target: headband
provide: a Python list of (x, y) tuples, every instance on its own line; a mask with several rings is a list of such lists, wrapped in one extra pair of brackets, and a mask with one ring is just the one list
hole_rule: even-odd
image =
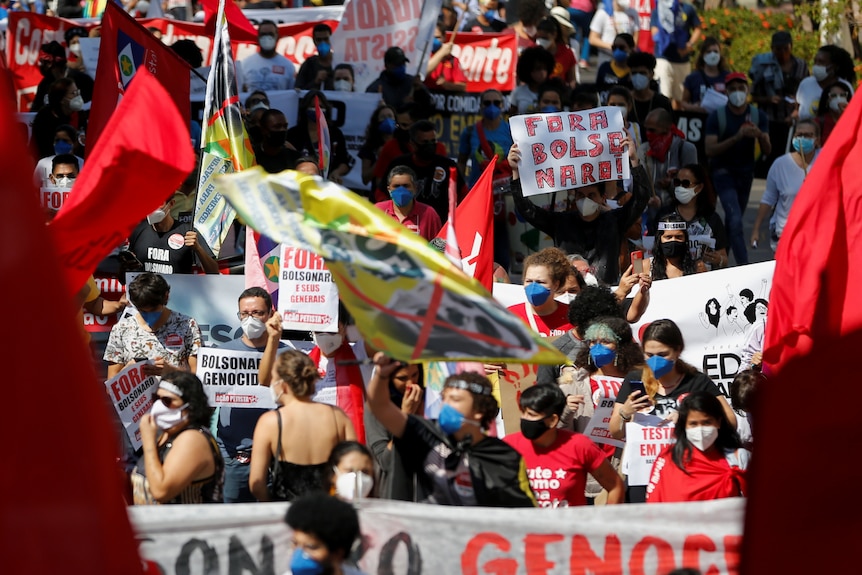
[(584, 336), (587, 341), (594, 341), (599, 339), (612, 340), (619, 343), (620, 339), (618, 335), (609, 327), (602, 323), (593, 323), (586, 331)]
[(161, 389), (173, 393), (183, 399), (183, 391), (179, 387), (172, 383), (164, 381), (159, 382), (159, 389)]
[(686, 230), (687, 227), (686, 222), (658, 222), (658, 231), (682, 230)]
[(456, 380), (451, 380), (445, 383), (444, 388), (453, 388), (466, 390), (476, 394), (488, 396), (492, 395), (492, 388), (483, 386), (481, 384), (469, 382), (462, 380), (454, 379)]

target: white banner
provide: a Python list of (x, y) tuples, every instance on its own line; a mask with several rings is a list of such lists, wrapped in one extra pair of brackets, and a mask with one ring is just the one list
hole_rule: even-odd
[(263, 387), (258, 384), (258, 369), (263, 353), (255, 351), (226, 350), (218, 348), (201, 348), (198, 353), (196, 374), (202, 381), (210, 406), (223, 406), (239, 408), (255, 408), (272, 409), (276, 407), (273, 401), (268, 387)]
[[(743, 526), (745, 500), (739, 498), (696, 503), (634, 504), (551, 509), (460, 508), (378, 500), (365, 500), (359, 510), (363, 542), (359, 567), (367, 574), (387, 573), (403, 575), (435, 574), (606, 573), (623, 574), (663, 574), (684, 566), (715, 575), (738, 573)], [(288, 570), (291, 551), (289, 529), (284, 522), (287, 503), (221, 505), (175, 505), (128, 508), (131, 520), (138, 534), (143, 558), (159, 566), (165, 575), (197, 573), (218, 574), (280, 574)]]
[(302, 331), (325, 332), (338, 332), (338, 291), (330, 273), (326, 268), (323, 258), (311, 252), (298, 248), (288, 247), (281, 244), (278, 311), (283, 319), (283, 329)]
[(627, 136), (624, 119), (620, 107), (602, 107), (580, 112), (568, 112), (522, 115), (514, 116), (509, 120), (514, 143), (518, 144), (522, 157), (519, 169), (524, 197), (545, 194), (612, 180), (627, 179), (631, 176), (627, 152), (622, 143)]
[(621, 471), (627, 475), (628, 485), (646, 485), (654, 462), (665, 447), (675, 443), (674, 430), (674, 424), (665, 421), (663, 417), (636, 413), (632, 422), (626, 423), (626, 440), (621, 467)]
[(609, 426), (611, 416), (614, 408), (615, 402), (615, 398), (603, 398), (598, 403), (593, 415), (583, 433), (595, 443), (612, 445), (618, 447), (625, 447), (625, 441), (615, 439), (611, 436)]
[(140, 419), (152, 408), (152, 396), (156, 389), (157, 377), (144, 375), (142, 366), (153, 363), (145, 359), (125, 368), (113, 378), (105, 382), (106, 390), (124, 428), (134, 450), (141, 448), (142, 444), (139, 428)]

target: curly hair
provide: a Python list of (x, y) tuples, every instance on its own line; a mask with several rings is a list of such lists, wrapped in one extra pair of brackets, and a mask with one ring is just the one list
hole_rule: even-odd
[(188, 404), (188, 421), (190, 427), (204, 427), (209, 428), (214, 409), (210, 406), (201, 381), (196, 375), (186, 371), (176, 370), (163, 375), (161, 380), (176, 385), (182, 392), (182, 400)]
[[(651, 274), (653, 280), (667, 279), (667, 265), (668, 261), (661, 247), (661, 240), (664, 235), (665, 230), (658, 230), (655, 237), (655, 246), (653, 250), (653, 259), (651, 265)], [(681, 259), (681, 267), (684, 275), (691, 275), (696, 273), (696, 267), (690, 249), (686, 249)], [(659, 222), (684, 223), (683, 218), (674, 212), (660, 218)], [(688, 229), (684, 229), (684, 244), (688, 248), (689, 240)]]
[(481, 425), (483, 429), (487, 429), (497, 416), (500, 410), (497, 401), (490, 392), (494, 388), (488, 378), (480, 374), (472, 372), (463, 372), (448, 376), (444, 383), (444, 388), (449, 387), (451, 382), (457, 381), (461, 381), (480, 385), (488, 391), (488, 393), (477, 393), (468, 390), (473, 398), (473, 409), (478, 412), (482, 413)]
[(576, 298), (570, 303), (568, 317), (569, 321), (575, 328), (577, 335), (582, 338), (590, 324), (598, 318), (607, 316), (624, 318), (622, 310), (614, 294), (605, 286), (588, 286), (583, 288)]
[[(610, 316), (597, 318), (591, 322), (588, 331), (597, 326), (605, 326), (615, 334), (617, 340), (615, 366), (621, 371), (627, 373), (644, 362), (643, 352), (640, 346), (634, 339), (630, 324), (623, 317)], [(586, 346), (582, 348), (574, 361), (575, 366), (585, 368), (590, 374), (594, 373), (599, 370), (590, 359), (590, 342), (585, 340)]]
[(687, 395), (679, 406), (678, 417), (674, 430), (676, 442), (672, 450), (672, 459), (675, 464), (686, 473), (685, 464), (691, 461), (693, 447), (686, 434), (688, 415), (693, 411), (702, 412), (716, 419), (719, 423), (718, 436), (714, 444), (720, 451), (737, 449), (742, 446), (737, 432), (728, 419), (721, 403), (717, 397), (704, 390), (699, 390)]
[(275, 365), (275, 370), (277, 374), (289, 387), (293, 395), (300, 398), (310, 397), (314, 392), (316, 382), (319, 378), (319, 373), (313, 362), (305, 353), (295, 350), (289, 350), (278, 354)]
[(851, 54), (846, 50), (836, 45), (824, 45), (817, 50), (827, 55), (831, 65), (835, 67), (835, 77), (847, 81), (851, 86), (855, 86), (856, 82), (856, 77), (855, 66)]
[(350, 503), (321, 492), (316, 492), (298, 498), (291, 503), (286, 514), (285, 521), (292, 530), (302, 532), (313, 536), (323, 541), (327, 551), (338, 559), (346, 559), (353, 545), (360, 535), (358, 513)]
[(570, 272), (571, 266), (564, 252), (558, 248), (552, 247), (548, 247), (526, 257), (523, 263), (524, 277), (529, 268), (533, 266), (543, 266), (547, 268), (552, 282), (556, 284), (558, 289), (565, 284)]
[(518, 58), (516, 69), (516, 76), (519, 81), (528, 85), (536, 84), (532, 78), (532, 72), (534, 68), (538, 66), (543, 67), (547, 70), (549, 76), (553, 72), (555, 65), (554, 56), (544, 49), (538, 46), (525, 48)]

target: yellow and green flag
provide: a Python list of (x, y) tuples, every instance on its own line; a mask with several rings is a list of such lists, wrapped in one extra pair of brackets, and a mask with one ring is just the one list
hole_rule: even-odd
[(458, 269), (442, 254), (430, 247), (427, 242), (357, 195), (329, 181), (291, 171), (268, 174), (259, 167), (217, 178), (217, 189), (250, 227), (278, 242), (312, 251), (322, 256), (338, 287), (340, 297), (355, 319), (360, 332), (369, 344), (402, 361), (466, 361), (471, 360), (560, 364), (565, 362), (565, 356), (494, 299), (481, 284)]

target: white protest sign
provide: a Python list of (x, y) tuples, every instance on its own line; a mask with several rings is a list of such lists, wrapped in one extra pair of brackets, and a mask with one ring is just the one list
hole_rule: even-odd
[(142, 444), (139, 428), (140, 419), (152, 408), (152, 392), (155, 391), (158, 379), (154, 376), (145, 376), (142, 367), (153, 362), (147, 361), (141, 361), (127, 367), (105, 383), (106, 390), (126, 432), (134, 450), (141, 448)]
[(615, 400), (623, 381), (622, 378), (599, 375), (591, 375), (591, 381), (596, 384), (596, 388), (593, 392), (592, 398), (595, 405), (598, 405), (602, 399), (608, 399)]
[(54, 210), (60, 210), (67, 199), (72, 189), (71, 187), (45, 186), (40, 187), (40, 203), (43, 208)]
[(625, 446), (625, 441), (614, 439), (611, 435), (609, 427), (610, 419), (613, 412), (615, 401), (613, 398), (604, 398), (598, 403), (593, 415), (584, 431), (584, 435), (590, 438), (594, 443), (607, 444), (619, 447)]
[(97, 68), (101, 38), (79, 38), (79, 42), (81, 49), (81, 57), (83, 60), (85, 71), (89, 76), (95, 79), (95, 75)]
[(323, 332), (338, 332), (338, 291), (330, 273), (326, 268), (323, 258), (315, 254), (302, 249), (282, 245), (280, 258), (281, 268), (279, 275), (279, 291), (278, 310), (283, 319), (283, 328), (289, 330)]
[(225, 406), (239, 408), (256, 408), (271, 409), (275, 408), (269, 389), (258, 384), (258, 369), (263, 353), (255, 351), (238, 351), (215, 348), (201, 348), (198, 353), (196, 374), (201, 380), (211, 406)]
[(628, 477), (628, 485), (646, 485), (654, 462), (665, 447), (675, 443), (674, 430), (674, 425), (657, 416), (636, 413), (633, 421), (626, 423), (626, 433), (625, 448), (622, 465), (622, 470)]
[(518, 145), (522, 156), (519, 169), (524, 197), (543, 194), (595, 184), (605, 181), (628, 179), (630, 175), (628, 152), (623, 143), (627, 135), (623, 116), (620, 107), (601, 107), (578, 112), (567, 112), (518, 115), (509, 119), (514, 143)]

